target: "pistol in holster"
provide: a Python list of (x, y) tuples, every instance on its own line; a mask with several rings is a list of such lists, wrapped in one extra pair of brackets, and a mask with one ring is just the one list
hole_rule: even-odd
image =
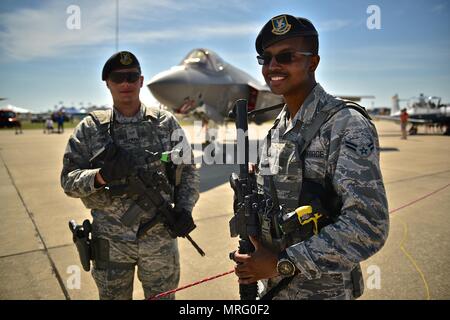
[(78, 225), (74, 220), (69, 221), (69, 229), (71, 230), (73, 237), (73, 241), (76, 245), (82, 266), (85, 271), (90, 271), (90, 262), (93, 256), (92, 241), (90, 234), (92, 229), (90, 221), (86, 219), (82, 225)]

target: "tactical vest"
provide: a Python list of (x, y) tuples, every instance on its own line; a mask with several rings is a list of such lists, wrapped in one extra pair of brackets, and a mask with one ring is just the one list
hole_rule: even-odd
[[(159, 161), (154, 163), (149, 163), (144, 159), (148, 159), (148, 151), (161, 153), (165, 151), (171, 150), (170, 138), (163, 137), (163, 132), (159, 128), (160, 126), (161, 112), (156, 109), (145, 107), (143, 119), (139, 121), (126, 123), (120, 123), (114, 120), (115, 117), (112, 109), (106, 110), (98, 110), (94, 111), (89, 114), (92, 118), (101, 134), (105, 137), (103, 146), (111, 142), (124, 149), (130, 154), (134, 162), (135, 167), (143, 174), (147, 171), (156, 169), (160, 171), (167, 177), (168, 172), (166, 166)], [(125, 225), (130, 226), (137, 221), (130, 221), (126, 215), (134, 210), (139, 210), (132, 200), (126, 199), (121, 199), (123, 203), (123, 207), (127, 209), (121, 219)], [(156, 210), (149, 210), (152, 212), (142, 212), (140, 216), (142, 220), (148, 220), (154, 216)], [(172, 190), (167, 200), (173, 201), (174, 195)]]
[[(274, 170), (269, 174), (259, 175), (257, 178), (260, 191), (268, 201), (264, 200), (271, 205), (258, 213), (261, 227), (261, 240), (264, 245), (278, 252), (282, 251), (287, 247), (305, 240), (314, 234), (320, 232), (321, 228), (335, 221), (341, 212), (342, 202), (332, 186), (332, 179), (323, 167), (324, 175), (305, 178), (305, 158), (306, 150), (318, 133), (321, 127), (342, 109), (349, 108), (356, 110), (369, 120), (371, 119), (367, 112), (362, 106), (350, 101), (343, 101), (343, 104), (326, 106), (320, 110), (310, 124), (292, 128), (292, 133), (297, 137), (296, 142), (278, 137), (277, 141), (273, 141), (271, 132), (267, 135), (266, 157), (262, 157), (260, 163), (260, 170)], [(302, 206), (311, 206), (313, 210), (310, 221), (312, 225), (292, 229), (287, 232), (280, 225), (280, 217), (273, 216), (280, 212), (273, 209), (283, 203), (283, 212), (291, 212)], [(278, 118), (271, 129), (275, 129), (279, 123), (280, 118)], [(314, 221), (314, 213), (319, 213), (321, 217)], [(271, 154), (267, 156), (267, 151), (270, 147)], [(273, 175), (277, 175), (277, 180), (273, 179)]]

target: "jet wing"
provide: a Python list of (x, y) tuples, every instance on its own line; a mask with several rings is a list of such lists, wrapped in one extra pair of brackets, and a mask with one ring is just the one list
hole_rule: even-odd
[[(380, 120), (386, 120), (400, 123), (400, 117), (398, 116), (391, 116), (375, 115), (371, 115), (372, 118)], [(408, 120), (408, 123), (417, 124), (426, 124), (433, 123), (433, 121), (431, 120), (419, 119), (410, 117)]]
[(375, 99), (375, 96), (371, 95), (358, 96), (356, 95), (342, 95), (336, 94), (338, 95), (334, 95), (344, 100), (347, 100), (355, 102), (359, 102), (363, 99)]

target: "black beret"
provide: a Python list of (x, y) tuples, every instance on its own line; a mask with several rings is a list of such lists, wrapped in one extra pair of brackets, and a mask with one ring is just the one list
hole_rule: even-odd
[(135, 55), (130, 52), (126, 51), (121, 51), (112, 55), (106, 62), (103, 68), (102, 75), (102, 80), (106, 80), (111, 72), (116, 70), (128, 68), (138, 68), (140, 73), (141, 71), (139, 62)]
[(284, 14), (272, 18), (271, 20), (266, 23), (257, 36), (255, 44), (256, 50), (259, 54), (263, 54), (264, 49), (277, 42), (290, 38), (302, 36), (318, 36), (317, 31), (312, 23), (308, 19), (300, 17), (296, 17)]

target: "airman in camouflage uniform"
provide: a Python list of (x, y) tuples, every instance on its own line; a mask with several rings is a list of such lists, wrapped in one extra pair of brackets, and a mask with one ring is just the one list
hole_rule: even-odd
[[(137, 232), (140, 225), (150, 220), (156, 213), (155, 209), (140, 212), (139, 218), (129, 226), (123, 224), (121, 218), (134, 203), (132, 199), (124, 198), (112, 198), (105, 188), (106, 177), (101, 177), (102, 169), (91, 166), (90, 159), (100, 150), (112, 141), (131, 155), (137, 168), (148, 169), (149, 164), (144, 161), (148, 151), (157, 152), (172, 150), (179, 142), (170, 140), (174, 131), (183, 132), (173, 115), (166, 111), (147, 107), (139, 101), (139, 92), (143, 79), (138, 62), (135, 56), (129, 52), (119, 52), (111, 57), (105, 65), (102, 78), (106, 81), (114, 100), (114, 112), (98, 111), (94, 117), (88, 116), (81, 121), (70, 138), (65, 151), (61, 176), (61, 184), (66, 194), (72, 197), (81, 198), (85, 206), (90, 209), (93, 217), (92, 229), (92, 237), (100, 245), (97, 253), (101, 256), (98, 261), (94, 260), (93, 276), (99, 290), (100, 299), (132, 299), (135, 266), (138, 266), (138, 277), (142, 284), (146, 298), (158, 293), (175, 288), (179, 282), (180, 267), (177, 240), (170, 237), (165, 227), (159, 222), (141, 237), (137, 238)], [(187, 164), (184, 168), (174, 201), (177, 208), (182, 208), (189, 216), (198, 198), (199, 177), (194, 165)], [(175, 295), (171, 295), (166, 298), (173, 299)], [(192, 221), (192, 217), (188, 216), (187, 221)], [(121, 170), (120, 165), (116, 170)]]
[[(283, 278), (278, 268), (280, 259), (288, 259), (295, 267), (295, 274), (287, 285), (273, 295), (272, 299), (354, 299), (359, 297), (363, 290), (363, 280), (359, 263), (376, 253), (383, 245), (388, 235), (389, 225), (387, 201), (379, 164), (379, 143), (375, 127), (361, 112), (350, 108), (342, 108), (344, 102), (328, 94), (314, 79), (314, 72), (320, 60), (312, 60), (318, 49), (318, 42), (314, 45), (309, 37), (314, 36), (315, 28), (308, 20), (287, 15), (276, 16), (264, 26), (256, 42), (258, 54), (270, 54), (263, 64), (263, 75), (274, 93), (283, 94), (286, 102), (271, 131), (270, 148), (261, 156), (257, 173), (258, 190), (270, 195), (269, 176), (273, 180), (278, 200), (287, 212), (295, 210), (298, 206), (304, 180), (324, 182), (328, 180), (341, 203), (340, 211), (329, 224), (321, 228), (318, 234), (298, 242), (287, 243), (281, 252), (274, 252), (259, 239), (251, 238), (256, 249), (254, 253), (247, 255), (235, 254), (235, 260), (241, 263), (235, 267), (241, 285), (261, 280), (264, 285), (262, 296), (273, 289)], [(321, 111), (337, 109), (322, 125), (302, 154), (298, 153), (299, 143), (302, 139), (302, 128), (309, 128)], [(290, 57), (277, 57), (278, 52), (292, 52)], [(299, 72), (298, 79), (305, 75), (305, 82), (297, 81), (295, 72)], [(297, 59), (295, 51), (300, 52)]]

